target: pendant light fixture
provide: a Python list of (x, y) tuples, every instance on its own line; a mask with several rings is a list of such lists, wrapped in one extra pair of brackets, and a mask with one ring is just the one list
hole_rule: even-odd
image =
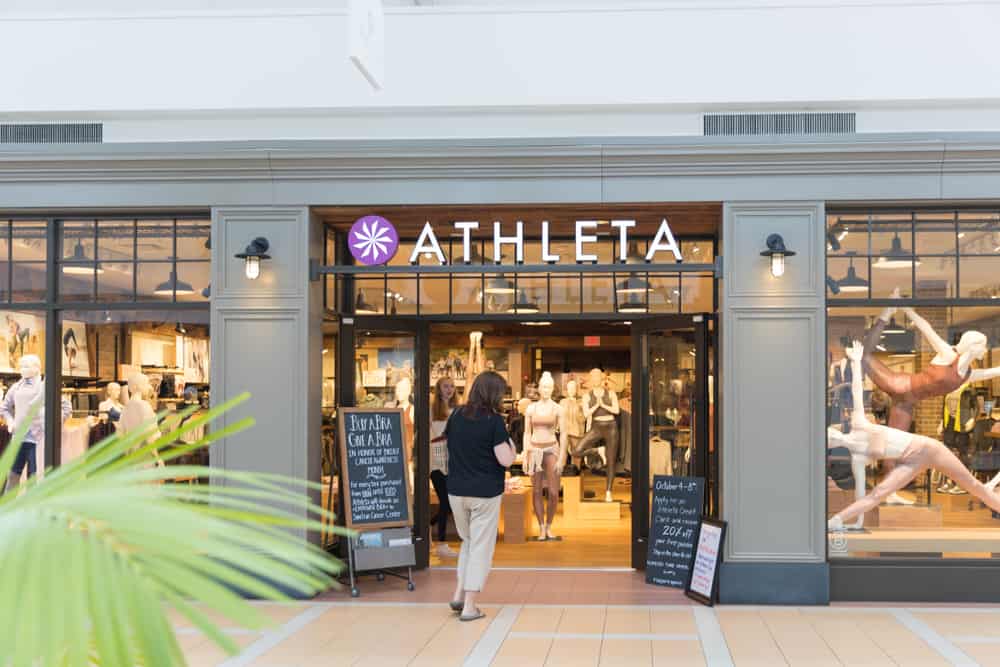
[(548, 321), (525, 321), (520, 323), (525, 326), (550, 326), (552, 322)]
[(637, 275), (632, 275), (618, 284), (616, 290), (619, 295), (644, 294), (648, 293), (651, 289), (651, 285), (644, 277)]
[(62, 267), (62, 273), (69, 275), (85, 275), (104, 274), (104, 269), (99, 267), (95, 261), (87, 257), (82, 241), (78, 241), (74, 248), (72, 255), (65, 257), (63, 262), (74, 262), (74, 264), (67, 264)]
[(872, 264), (872, 268), (890, 269), (903, 268), (907, 268), (921, 265), (912, 253), (903, 248), (901, 239), (897, 231), (894, 235), (890, 248), (883, 250), (877, 261)]
[(889, 335), (903, 334), (907, 333), (905, 328), (901, 326), (895, 321), (894, 317), (891, 317), (882, 333)]
[(515, 294), (515, 288), (513, 282), (502, 275), (500, 275), (488, 280), (484, 291), (486, 294), (495, 295), (500, 295)]
[(171, 296), (176, 293), (178, 296), (185, 295), (191, 295), (195, 293), (194, 288), (190, 284), (178, 279), (175, 271), (171, 270), (168, 280), (163, 282), (156, 286), (153, 294), (159, 296)]
[(839, 287), (839, 292), (848, 293), (867, 292), (870, 283), (857, 275), (854, 265), (853, 264), (854, 254), (852, 251), (849, 261), (849, 266), (845, 277), (836, 282)]
[(540, 312), (537, 302), (529, 300), (525, 289), (520, 289), (517, 300), (509, 310), (509, 311), (515, 314), (532, 314)]
[(378, 314), (378, 312), (373, 306), (366, 302), (362, 291), (359, 290), (357, 296), (355, 304), (355, 314), (362, 315), (371, 315)]
[(648, 312), (648, 306), (645, 299), (635, 294), (631, 294), (625, 301), (619, 303), (618, 311), (622, 313), (644, 313)]

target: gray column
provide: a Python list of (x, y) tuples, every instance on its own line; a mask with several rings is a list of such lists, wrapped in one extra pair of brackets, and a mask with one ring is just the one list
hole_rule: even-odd
[[(275, 473), (318, 482), (321, 474), (321, 335), (322, 295), (320, 282), (309, 283), (309, 259), (323, 256), (319, 222), (311, 218), (307, 207), (225, 207), (212, 210), (211, 356), (212, 401), (215, 406), (244, 392), (251, 392), (251, 399), (226, 415), (221, 424), (232, 423), (247, 416), (255, 417), (257, 425), (213, 447), (210, 465), (226, 469)], [(269, 239), (271, 259), (263, 262), (259, 279), (246, 279), (243, 261), (233, 257), (258, 235)]]
[[(724, 272), (721, 337), (722, 512), (729, 525), (720, 585), (721, 601), (731, 603), (826, 604), (830, 597), (825, 535), (825, 384), (824, 207), (817, 202), (733, 203), (725, 204), (723, 238)], [(781, 234), (788, 248), (798, 253), (786, 261), (786, 274), (779, 278), (771, 277), (769, 259), (759, 256), (770, 233)]]

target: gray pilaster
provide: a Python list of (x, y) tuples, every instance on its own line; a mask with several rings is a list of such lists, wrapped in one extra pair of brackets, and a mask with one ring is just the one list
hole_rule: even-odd
[[(309, 283), (309, 258), (321, 258), (321, 237), (307, 207), (227, 207), (212, 209), (213, 247), (211, 326), (212, 399), (215, 406), (245, 391), (251, 393), (251, 399), (227, 415), (222, 423), (231, 423), (248, 415), (258, 419), (255, 427), (225, 441), (212, 450), (211, 465), (227, 469), (276, 473), (313, 481), (320, 481), (320, 433), (321, 383), (317, 374), (321, 365), (321, 332), (322, 303), (321, 282)], [(260, 279), (252, 281), (245, 278), (243, 261), (233, 257), (258, 235), (269, 239), (271, 260), (263, 262)]]
[[(816, 202), (728, 203), (724, 206), (723, 253), (725, 259), (722, 309), (721, 348), (722, 509), (729, 526), (720, 590), (723, 603), (826, 603), (830, 597), (825, 537), (824, 356), (825, 327), (824, 240), (824, 204)], [(786, 274), (780, 278), (771, 277), (768, 259), (759, 256), (770, 233), (781, 233), (788, 248), (798, 253), (786, 261)]]

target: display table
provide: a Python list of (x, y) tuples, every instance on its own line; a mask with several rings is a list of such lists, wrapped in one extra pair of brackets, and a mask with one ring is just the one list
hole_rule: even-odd
[(569, 519), (579, 519), (585, 521), (617, 521), (621, 519), (621, 505), (620, 501), (606, 502), (602, 498), (593, 500), (583, 500), (583, 476), (563, 477), (561, 481), (563, 496), (563, 516)]
[(517, 544), (525, 543), (532, 531), (533, 516), (531, 494), (531, 488), (527, 487), (503, 493), (501, 504), (501, 512), (499, 529), (504, 543)]

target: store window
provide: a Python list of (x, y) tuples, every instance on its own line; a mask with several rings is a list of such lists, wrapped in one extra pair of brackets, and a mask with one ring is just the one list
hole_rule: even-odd
[[(170, 415), (195, 407), (193, 418), (209, 407), (210, 385), (209, 312), (202, 310), (69, 310), (60, 312), (60, 329), (62, 344), (62, 395), (69, 401), (71, 412), (63, 427), (61, 443), (61, 462), (72, 460), (105, 437), (137, 426), (136, 420), (154, 414), (165, 413), (160, 429), (164, 432), (177, 424)], [(208, 465), (208, 452), (202, 449), (168, 463)], [(183, 435), (182, 442), (194, 442), (205, 434), (202, 428)]]
[[(11, 389), (19, 390), (24, 358), (38, 357), (42, 382), (35, 384), (44, 396), (44, 387), (57, 386), (46, 398), (46, 412), (62, 415), (62, 428), (55, 434), (36, 429), (37, 448), (31, 459), (37, 470), (75, 458), (102, 437), (122, 427), (130, 401), (143, 401), (145, 412), (178, 411), (189, 405), (207, 409), (209, 397), (209, 324), (210, 222), (207, 216), (139, 216), (69, 217), (58, 219), (0, 219), (0, 387), (10, 408), (4, 418), (17, 420)], [(203, 451), (181, 462), (207, 462)], [(60, 350), (60, 359), (45, 359), (53, 350)], [(0, 430), (0, 447), (8, 437), (6, 428)]]
[(994, 410), (1000, 391), (1000, 343), (1000, 219), (1000, 210), (831, 214), (828, 218), (827, 237), (828, 302), (827, 473), (831, 559), (913, 556), (991, 558), (1000, 551), (1000, 496), (993, 489), (1000, 472), (1000, 411)]

